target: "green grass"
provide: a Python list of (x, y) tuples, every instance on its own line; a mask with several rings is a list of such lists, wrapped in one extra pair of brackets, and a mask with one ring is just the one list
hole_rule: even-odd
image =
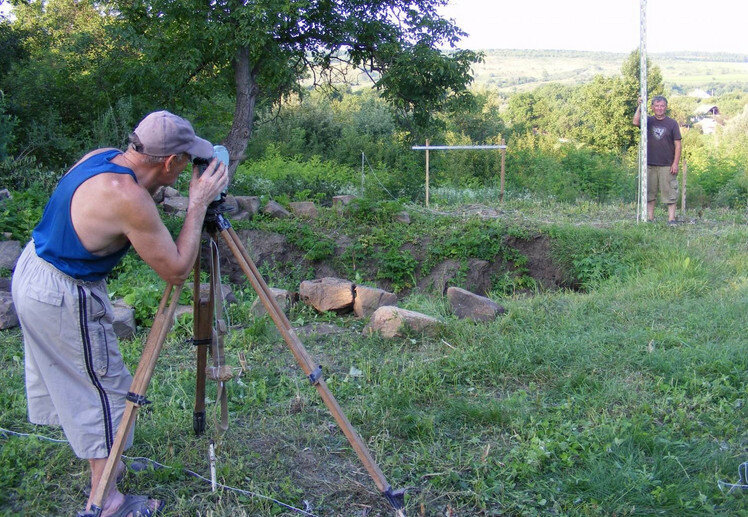
[[(725, 515), (748, 515), (746, 494), (721, 492), (717, 481), (737, 482), (737, 466), (748, 459), (748, 318), (748, 229), (745, 212), (707, 210), (678, 227), (636, 224), (631, 205), (560, 204), (514, 197), (502, 205), (455, 205), (438, 198), (431, 211), (411, 206), (412, 225), (386, 225), (386, 236), (360, 220), (324, 210), (315, 228), (298, 227), (299, 237), (357, 232), (371, 242), (407, 245), (424, 232), (455, 253), (475, 253), (446, 245), (454, 233), (482, 247), (479, 229), (501, 228), (509, 235), (549, 235), (554, 258), (585, 284), (580, 292), (562, 290), (494, 297), (508, 312), (492, 323), (478, 324), (455, 319), (443, 297), (414, 292), (400, 301), (400, 306), (438, 316), (448, 323), (439, 338), (416, 336), (393, 340), (362, 336), (364, 322), (349, 316), (319, 315), (307, 307), (295, 306), (288, 317), (295, 324), (331, 323), (342, 328), (339, 334), (301, 336), (310, 354), (323, 365), (328, 385), (393, 487), (411, 487), (407, 500), (408, 515)], [(306, 500), (316, 515), (391, 515), (388, 507), (269, 321), (247, 316), (253, 293), (239, 289), (240, 304), (229, 309), (235, 329), (227, 336), (228, 361), (239, 369), (239, 354), (246, 358), (247, 368), (230, 385), (231, 428), (218, 441), (218, 481), (271, 497), (303, 509)], [(147, 395), (155, 403), (140, 412), (132, 456), (147, 456), (171, 468), (129, 473), (122, 487), (129, 492), (149, 493), (169, 501), (168, 515), (292, 515), (290, 511), (263, 499), (226, 491), (211, 493), (209, 485), (182, 472), (184, 467), (207, 476), (207, 437), (193, 437), (194, 362), (188, 318), (179, 322), (164, 348)], [(63, 445), (14, 436), (0, 438), (0, 514), (68, 515), (81, 508), (87, 468)], [(61, 438), (59, 430), (32, 426), (27, 422), (23, 384), (23, 349), (18, 329), (0, 332), (0, 391), (0, 427)], [(146, 336), (142, 333), (121, 345), (127, 362), (134, 370)], [(499, 220), (477, 223), (478, 215)], [(294, 228), (282, 222), (284, 233)]]

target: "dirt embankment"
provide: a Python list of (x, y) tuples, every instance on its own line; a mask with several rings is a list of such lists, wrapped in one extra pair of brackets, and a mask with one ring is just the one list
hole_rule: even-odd
[[(430, 241), (427, 235), (416, 244), (409, 244), (401, 249), (402, 253), (418, 261), (413, 273), (415, 285), (413, 289), (404, 289), (403, 294), (413, 290), (443, 294), (448, 286), (455, 285), (482, 295), (489, 293), (494, 287), (498, 277), (520, 273), (532, 278), (540, 289), (551, 290), (566, 287), (563, 272), (552, 260), (549, 237), (542, 235), (537, 235), (527, 239), (505, 236), (505, 244), (517, 252), (518, 260), (510, 261), (499, 255), (492, 260), (483, 260), (469, 257), (461, 260), (451, 259), (427, 266), (428, 249)], [(272, 268), (280, 276), (292, 275), (292, 269), (313, 271), (316, 278), (328, 276), (347, 277), (353, 267), (366, 280), (375, 281), (381, 264), (371, 259), (362, 260), (354, 265), (342, 262), (347, 250), (355, 243), (355, 239), (342, 234), (334, 238), (335, 250), (333, 256), (321, 261), (309, 261), (304, 258), (305, 252), (294, 245), (284, 235), (258, 230), (239, 230), (237, 234), (246, 247), (256, 265), (261, 268)], [(232, 283), (244, 283), (246, 279), (225, 243), (219, 241), (222, 273), (228, 276)], [(392, 280), (381, 278), (375, 282), (383, 289), (392, 289)]]

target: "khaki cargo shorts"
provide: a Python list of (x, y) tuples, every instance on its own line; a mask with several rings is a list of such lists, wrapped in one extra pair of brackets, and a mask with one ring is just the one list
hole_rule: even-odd
[[(33, 240), (26, 247), (16, 265), (12, 283), (12, 296), (22, 329), (24, 339), (26, 388), (29, 420), (34, 424), (61, 425), (74, 452), (80, 458), (104, 458), (108, 456), (125, 406), (125, 397), (130, 387), (132, 378), (123, 361), (112, 326), (113, 312), (107, 296), (105, 282), (84, 282), (69, 277), (36, 255)], [(126, 441), (126, 448), (132, 444), (132, 432)]]
[(647, 186), (647, 201), (651, 202), (656, 200), (658, 190), (660, 193), (660, 199), (663, 204), (672, 204), (677, 202), (679, 189), (678, 176), (670, 173), (671, 166), (655, 166), (649, 165), (647, 168), (648, 173)]

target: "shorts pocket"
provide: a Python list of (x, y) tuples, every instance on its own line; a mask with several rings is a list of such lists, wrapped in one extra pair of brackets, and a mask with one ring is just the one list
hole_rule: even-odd
[(62, 305), (63, 297), (61, 293), (43, 289), (33, 285), (28, 285), (26, 289), (26, 295), (33, 300), (53, 306), (58, 307)]
[(115, 345), (115, 338), (112, 325), (113, 317), (113, 312), (108, 300), (103, 299), (97, 294), (90, 292), (89, 301), (90, 299), (89, 310), (88, 333), (90, 345), (92, 365), (95, 373), (101, 376), (106, 375), (109, 367), (109, 347)]

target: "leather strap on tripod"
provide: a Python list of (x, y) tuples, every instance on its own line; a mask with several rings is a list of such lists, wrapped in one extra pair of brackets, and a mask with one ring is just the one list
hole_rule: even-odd
[(214, 418), (217, 433), (224, 433), (228, 428), (228, 415), (227, 394), (225, 383), (233, 377), (233, 373), (231, 367), (225, 364), (225, 353), (223, 337), (227, 332), (226, 322), (223, 318), (223, 296), (221, 284), (219, 260), (217, 243), (211, 239), (210, 268), (211, 273), (210, 284), (211, 294), (213, 298), (214, 316), (214, 326), (212, 334), (212, 342), (211, 346), (213, 362), (212, 366), (207, 367), (206, 372), (208, 378), (217, 382), (217, 390), (216, 403), (220, 408), (220, 421)]

